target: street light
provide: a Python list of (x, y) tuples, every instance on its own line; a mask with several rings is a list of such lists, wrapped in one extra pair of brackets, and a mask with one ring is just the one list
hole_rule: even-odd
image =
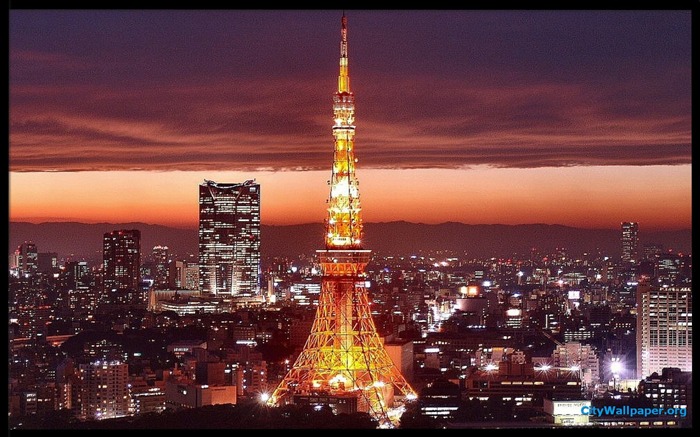
[(624, 369), (624, 367), (619, 357), (612, 357), (610, 365), (610, 371), (612, 372), (613, 380), (613, 390), (617, 390), (617, 381), (620, 377), (620, 375)]

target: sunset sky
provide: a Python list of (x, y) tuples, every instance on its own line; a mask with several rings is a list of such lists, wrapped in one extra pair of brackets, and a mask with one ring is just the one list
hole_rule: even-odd
[[(614, 11), (484, 10), (431, 11), (347, 10), (350, 84), (356, 98), (356, 154), (364, 221), (371, 222), (402, 220), (423, 223), (514, 224), (545, 223), (590, 228), (619, 228), (620, 221), (638, 221), (645, 230), (691, 228), (691, 10)], [(9, 204), (11, 221), (141, 222), (195, 228), (198, 220), (198, 186), (205, 179), (228, 183), (254, 179), (261, 184), (262, 224), (292, 224), (324, 221), (333, 151), (332, 97), (337, 87), (341, 10), (9, 10)]]

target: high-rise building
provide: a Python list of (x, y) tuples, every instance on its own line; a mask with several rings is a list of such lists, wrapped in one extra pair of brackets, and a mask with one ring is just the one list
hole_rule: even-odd
[(660, 374), (665, 367), (671, 367), (678, 368), (683, 371), (692, 371), (692, 286), (672, 286), (653, 284), (640, 282), (637, 287), (637, 379), (646, 378), (655, 372)]
[(222, 183), (206, 180), (199, 187), (199, 289), (204, 296), (214, 297), (219, 296), (253, 296), (259, 294), (261, 273), (260, 258), (260, 185), (253, 180), (248, 180), (242, 183)]
[(131, 402), (129, 391), (129, 379), (128, 364), (117, 360), (95, 360), (88, 364), (80, 364), (81, 390), (81, 404), (80, 418), (87, 420), (102, 420), (128, 416)]
[(29, 276), (35, 274), (38, 269), (38, 254), (36, 245), (32, 241), (28, 242), (25, 242), (18, 246), (11, 258), (10, 267), (17, 272), (17, 276)]
[(621, 259), (624, 264), (636, 264), (639, 260), (639, 226), (637, 222), (622, 222), (621, 225)]
[(321, 289), (315, 318), (303, 349), (268, 401), (271, 406), (292, 403), (311, 404), (323, 398), (323, 403), (337, 410), (366, 412), (376, 419), (381, 427), (394, 427), (400, 417), (395, 410), (403, 401), (415, 399), (416, 395), (391, 358), (376, 330), (369, 303), (365, 269), (370, 260), (370, 250), (363, 249), (362, 240), (363, 231), (358, 184), (355, 174), (355, 156), (354, 95), (351, 91), (348, 69), (347, 34), (347, 19), (343, 13), (341, 24), (340, 71), (338, 79), (338, 88), (333, 98), (334, 124), (332, 129), (335, 140), (327, 218), (325, 224), (325, 249), (317, 251), (322, 271)]
[(86, 261), (69, 261), (64, 264), (62, 277), (63, 284), (65, 288), (75, 290), (81, 285), (87, 287), (89, 284), (89, 280), (90, 270)]
[(168, 246), (157, 245), (152, 248), (152, 257), (154, 265), (153, 268), (153, 278), (154, 282), (153, 285), (156, 289), (166, 289), (170, 287), (170, 267), (169, 250)]
[(186, 280), (186, 274), (187, 262), (183, 260), (176, 260), (171, 264), (170, 275), (170, 287), (175, 289), (180, 288), (185, 288)]
[(185, 278), (185, 283), (180, 287), (189, 290), (199, 290), (199, 265), (195, 264), (190, 266), (189, 264), (185, 266), (185, 273), (184, 271)]
[(112, 304), (125, 304), (146, 303), (139, 290), (140, 280), (140, 246), (141, 234), (139, 230), (133, 229), (131, 230), (116, 230), (103, 234), (103, 278), (104, 302)]

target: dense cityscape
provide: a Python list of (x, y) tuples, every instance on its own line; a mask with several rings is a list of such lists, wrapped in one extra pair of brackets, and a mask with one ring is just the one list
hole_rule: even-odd
[(342, 13), (338, 87), (333, 96), (333, 157), (324, 229), (317, 251), (290, 257), (269, 256), (261, 250), (261, 209), (264, 187), (254, 179), (224, 182), (205, 179), (198, 186), (199, 221), (197, 253), (174, 253), (168, 240), (145, 248), (141, 229), (120, 227), (90, 238), (102, 240), (102, 260), (95, 262), (56, 252), (33, 239), (9, 249), (9, 430), (66, 429), (427, 428), (692, 428), (692, 256), (657, 244), (640, 243), (640, 223), (633, 218), (619, 224), (619, 255), (601, 252), (571, 253), (564, 247), (545, 253), (534, 247), (529, 255), (497, 258), (444, 250), (380, 254), (365, 246), (355, 155), (354, 95), (349, 85), (347, 16)]
[[(569, 417), (593, 426), (689, 426), (691, 417), (691, 348), (692, 344), (691, 255), (671, 253), (658, 246), (637, 247), (636, 224), (625, 223), (619, 232), (623, 258), (617, 260), (600, 253), (571, 258), (564, 249), (556, 253), (534, 253), (527, 259), (467, 259), (456, 253), (429, 253), (374, 257), (366, 269), (374, 322), (393, 358), (419, 395), (411, 424), (419, 417), (443, 425), (501, 422), (547, 423), (559, 420), (550, 401), (563, 398), (585, 405), (623, 405), (686, 409), (688, 416), (626, 417), (573, 414)], [(225, 297), (200, 292), (200, 265), (191, 265), (168, 251), (167, 243), (141, 251), (138, 230), (116, 230), (103, 236), (105, 260), (95, 266), (77, 260), (60, 263), (56, 253), (42, 253), (40, 244), (24, 243), (10, 257), (10, 420), (14, 427), (33, 427), (62, 412), (67, 427), (107, 418), (129, 417), (222, 404), (259, 404), (263, 396), (272, 392), (306, 341), (317, 306), (321, 287), (320, 267), (314, 254), (301, 254), (297, 259), (262, 259), (259, 292)], [(640, 349), (651, 352), (639, 362)], [(238, 189), (256, 185), (233, 184)]]

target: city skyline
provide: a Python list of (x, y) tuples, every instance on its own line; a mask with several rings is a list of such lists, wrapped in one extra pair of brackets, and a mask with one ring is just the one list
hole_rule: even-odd
[[(402, 220), (425, 223), (516, 224), (547, 223), (589, 228), (618, 228), (623, 221), (636, 221), (643, 230), (691, 228), (690, 11), (348, 11), (354, 36), (349, 45), (353, 88), (359, 97), (357, 148), (360, 158), (357, 166), (365, 222)], [(326, 206), (329, 159), (333, 150), (331, 101), (334, 79), (338, 10), (300, 11), (10, 10), (10, 221), (145, 222), (195, 228), (198, 214), (197, 187), (203, 179), (237, 182), (253, 179), (262, 186), (261, 221), (264, 225), (321, 222)]]

